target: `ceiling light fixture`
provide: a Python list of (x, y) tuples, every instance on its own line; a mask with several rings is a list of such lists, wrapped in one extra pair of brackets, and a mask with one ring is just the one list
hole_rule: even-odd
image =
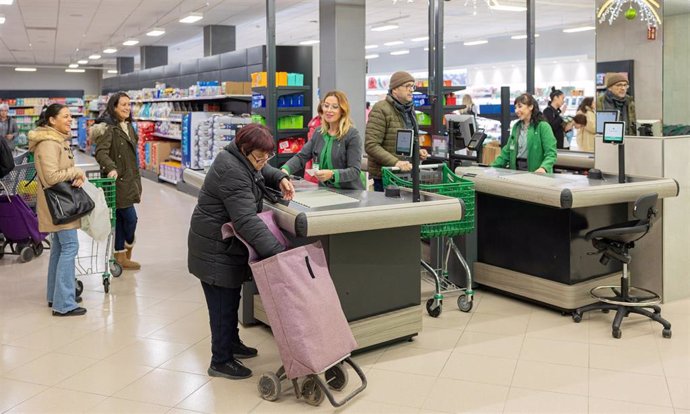
[(16, 66), (15, 71), (20, 72), (36, 72), (37, 69), (32, 67), (17, 67)]
[(4, 15), (0, 14), (0, 24), (4, 24), (5, 23), (6, 19)]
[(84, 59), (77, 61), (77, 63), (82, 65), (87, 64), (88, 64), (88, 60), (87, 59)]
[(388, 42), (384, 43), (384, 46), (394, 46), (404, 44), (404, 41), (390, 41), (392, 42)]
[(374, 49), (379, 47), (379, 46), (375, 44), (370, 44), (372, 45), (367, 45), (365, 46), (365, 50)]
[(472, 46), (486, 44), (488, 43), (488, 40), (478, 40), (476, 41), (472, 41), (464, 42), (463, 45), (466, 46)]
[(118, 49), (110, 47), (103, 50), (103, 53), (110, 54), (116, 53)]
[(133, 46), (139, 43), (140, 42), (136, 39), (128, 39), (122, 43), (122, 45), (127, 46)]
[(564, 33), (574, 33), (588, 31), (595, 30), (595, 27), (591, 26), (584, 26), (582, 27), (577, 27), (563, 30)]
[(365, 59), (374, 59), (379, 57), (379, 54), (368, 54), (370, 55), (365, 55)]
[(398, 56), (399, 55), (405, 55), (410, 53), (410, 51), (406, 49), (402, 50), (399, 50), (391, 52), (390, 51), (390, 55)]
[(427, 36), (423, 36), (425, 37), (420, 37), (412, 38), (411, 41), (416, 42), (425, 41), (429, 40), (429, 37)]
[(496, 11), (519, 12), (523, 12), (527, 10), (524, 6), (502, 5), (498, 3), (498, 0), (492, 0), (494, 1), (489, 1), (487, 2), (490, 9)]
[(15, 0), (0, 0), (0, 5), (12, 5), (14, 1)]
[[(625, 4), (628, 4), (628, 9), (623, 13), (626, 18), (633, 21), (639, 13), (640, 20), (647, 23), (648, 27), (655, 27), (661, 24), (661, 19), (656, 9), (660, 8), (659, 0), (606, 0), (599, 9), (597, 13), (597, 17), (600, 23), (607, 21), (611, 24), (619, 17)], [(632, 6), (637, 5), (638, 11)]]
[(400, 27), (396, 24), (384, 24), (386, 25), (376, 26), (372, 27), (371, 30), (373, 31), (380, 32), (392, 30), (397, 29)]
[[(521, 35), (517, 35), (511, 36), (511, 39), (515, 40), (519, 40), (526, 39), (527, 37), (526, 33)], [(539, 33), (534, 35), (535, 38), (540, 37)]]
[(80, 65), (76, 64), (72, 63), (74, 64), (69, 64), (68, 67), (71, 68), (78, 68), (79, 66)]
[(160, 36), (165, 34), (165, 29), (161, 28), (153, 28), (152, 30), (145, 34), (148, 36), (155, 37)]
[(185, 17), (180, 19), (179, 22), (189, 24), (194, 23), (203, 19), (203, 15), (200, 13), (191, 13)]
[(65, 69), (65, 72), (70, 73), (84, 73), (85, 71), (85, 69), (77, 69), (71, 68), (69, 69)]
[(118, 71), (114, 69), (111, 69), (107, 70), (107, 73), (110, 74), (117, 74), (118, 72)]
[(299, 42), (300, 45), (312, 45), (317, 44), (321, 41), (317, 40), (307, 40)]

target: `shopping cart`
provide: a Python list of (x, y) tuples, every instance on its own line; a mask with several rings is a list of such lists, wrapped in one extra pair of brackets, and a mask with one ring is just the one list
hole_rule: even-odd
[[(435, 295), (426, 302), (426, 308), (430, 316), (437, 317), (441, 314), (444, 295), (459, 293), (457, 304), (461, 311), (468, 312), (472, 309), (473, 303), (472, 276), (469, 266), (454, 241), (453, 237), (469, 233), (474, 230), (475, 220), (474, 214), (475, 206), (475, 196), (474, 183), (456, 175), (444, 164), (420, 165), (420, 190), (461, 199), (464, 203), (465, 210), (462, 220), (421, 225), (421, 239), (441, 238), (439, 245), (443, 247), (445, 258), (437, 270), (423, 260), (420, 264), (425, 271), (425, 280), (429, 281), (435, 285)], [(382, 176), (384, 187), (393, 184), (401, 187), (412, 188), (411, 173), (403, 173), (397, 168), (383, 167)], [(466, 276), (465, 287), (461, 288), (448, 279), (448, 266), (451, 250), (465, 270)]]
[[(105, 242), (99, 242), (93, 239), (87, 255), (81, 255), (81, 250), (75, 261), (77, 274), (81, 276), (101, 273), (105, 293), (109, 293), (110, 281), (110, 276), (119, 277), (122, 273), (122, 266), (114, 260), (114, 240), (116, 216), (116, 186), (114, 178), (101, 178), (100, 171), (87, 171), (86, 174), (88, 180), (98, 188), (102, 189), (107, 205), (110, 210), (111, 226), (111, 230)], [(83, 290), (83, 283), (77, 280), (77, 291), (79, 295)]]

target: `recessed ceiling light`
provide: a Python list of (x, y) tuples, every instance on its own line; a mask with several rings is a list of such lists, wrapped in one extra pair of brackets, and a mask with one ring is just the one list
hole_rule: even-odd
[(118, 71), (114, 69), (111, 69), (107, 70), (107, 73), (112, 74), (117, 74), (118, 72)]
[(74, 64), (69, 64), (69, 66), (67, 67), (72, 68), (77, 68), (80, 66), (77, 64), (72, 63)]
[(429, 40), (429, 37), (427, 36), (423, 36), (425, 37), (420, 37), (412, 38), (411, 41), (416, 42), (425, 41)]
[(81, 64), (88, 64), (88, 60), (84, 59), (80, 60), (76, 63)]
[(379, 57), (379, 54), (368, 54), (370, 55), (365, 55), (365, 59), (374, 59)]
[(89, 56), (88, 59), (93, 60), (97, 60), (101, 58), (101, 55), (97, 54), (93, 54)]
[(463, 45), (468, 46), (480, 45), (489, 43), (488, 42), (488, 40), (476, 40), (478, 41), (474, 41), (464, 42)]
[[(517, 35), (511, 36), (511, 39), (515, 40), (519, 40), (526, 39), (527, 37), (526, 33), (521, 35)], [(540, 37), (539, 33), (534, 35), (535, 38)]]
[(595, 30), (595, 27), (589, 26), (585, 26), (581, 27), (577, 27), (563, 30), (564, 33), (571, 33), (582, 32), (586, 31)]
[(15, 71), (22, 72), (36, 72), (37, 69), (36, 68), (28, 67), (17, 67), (16, 66)]
[(65, 69), (65, 72), (72, 73), (84, 73), (85, 71), (85, 69), (75, 69), (69, 68), (71, 69)]
[(390, 52), (390, 55), (395, 55), (393, 56), (401, 55), (405, 55), (410, 53), (410, 51), (406, 49), (405, 50), (401, 50)]
[(522, 6), (516, 6), (502, 5), (498, 4), (496, 0), (494, 0), (493, 4), (489, 3), (489, 8), (492, 10), (498, 11), (519, 12), (523, 12), (527, 10), (526, 7)]
[(404, 41), (390, 41), (392, 42), (388, 42), (384, 43), (384, 46), (392, 46), (404, 44)]
[(397, 29), (400, 27), (396, 24), (387, 24), (385, 25), (375, 26), (370, 29), (373, 31), (381, 32), (385, 31)]
[(0, 14), (0, 24), (4, 24), (6, 20), (5, 16)]
[(321, 41), (317, 40), (307, 40), (299, 42), (300, 45), (310, 45), (317, 44)]
[(179, 22), (189, 24), (194, 23), (203, 19), (203, 15), (200, 13), (191, 13), (185, 17), (180, 19)]
[(429, 47), (425, 47), (424, 50), (425, 51), (429, 51)]
[(148, 36), (155, 37), (165, 34), (165, 30), (162, 28), (153, 28), (152, 30), (145, 34)]
[(136, 39), (129, 39), (121, 43), (125, 46), (133, 46), (139, 43), (140, 42)]
[(0, 5), (12, 5), (14, 1), (15, 0), (0, 0)]
[(375, 44), (370, 44), (372, 45), (366, 45), (365, 48), (366, 50), (378, 48), (379, 46)]
[(116, 53), (118, 49), (110, 47), (103, 50), (103, 53), (110, 54)]

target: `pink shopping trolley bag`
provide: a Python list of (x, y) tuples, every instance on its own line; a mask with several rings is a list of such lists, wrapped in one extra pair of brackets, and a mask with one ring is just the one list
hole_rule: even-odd
[[(347, 357), (357, 346), (356, 342), (344, 314), (327, 265), (326, 257), (320, 242), (287, 250), (272, 257), (249, 263), (257, 286), (288, 378), (292, 379), (322, 372)], [(261, 217), (273, 233), (281, 240), (285, 240), (271, 214), (264, 212)], [(256, 257), (251, 248), (234, 230), (230, 222), (223, 226), (223, 237), (236, 236), (246, 244), (250, 251), (250, 257)]]

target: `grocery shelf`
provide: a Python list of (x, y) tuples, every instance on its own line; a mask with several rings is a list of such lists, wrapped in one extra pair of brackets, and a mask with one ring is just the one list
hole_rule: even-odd
[(130, 101), (134, 103), (163, 102), (195, 101), (219, 100), (230, 99), (247, 101), (251, 100), (251, 95), (214, 95), (212, 96), (185, 97), (169, 98), (161, 98), (139, 99), (133, 99)]
[[(300, 107), (277, 107), (277, 114), (290, 113), (300, 113), (307, 112), (311, 113), (311, 107), (304, 106)], [(253, 113), (265, 116), (267, 112), (265, 106), (260, 108), (252, 108), (252, 113)]]
[(172, 180), (167, 178), (163, 176), (158, 176), (158, 180), (170, 183), (174, 185), (177, 185), (178, 181)]
[(176, 136), (168, 135), (160, 133), (155, 132), (151, 134), (153, 136), (166, 139), (176, 140), (180, 140), (182, 139), (181, 136)]
[(162, 121), (173, 122), (177, 122), (181, 123), (183, 119), (172, 118), (168, 118), (148, 117), (134, 117), (134, 120), (141, 121)]

